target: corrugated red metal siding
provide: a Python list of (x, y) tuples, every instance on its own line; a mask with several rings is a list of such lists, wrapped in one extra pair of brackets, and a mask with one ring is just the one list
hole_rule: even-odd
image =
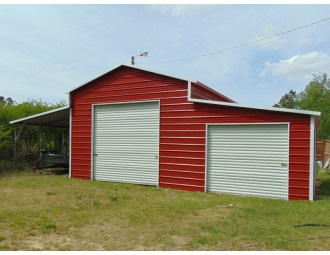
[[(125, 67), (121, 67), (91, 82), (91, 83), (76, 90), (71, 93), (72, 119), (72, 148), (71, 153), (72, 157), (71, 174), (73, 178), (91, 179), (91, 141), (92, 109), (92, 104), (103, 103), (126, 102), (152, 100), (161, 100), (161, 112), (164, 106), (173, 107), (179, 107), (185, 104), (189, 104), (187, 101), (187, 83), (188, 82), (140, 70)], [(163, 132), (163, 124), (161, 120), (160, 132)], [(167, 128), (174, 128), (170, 125), (165, 125), (164, 130)], [(168, 138), (165, 142), (170, 142), (172, 138)]]
[[(310, 130), (310, 116), (297, 114), (281, 113), (259, 110), (221, 106), (217, 106), (199, 103), (195, 103), (191, 108), (189, 113), (184, 114), (186, 117), (188, 114), (191, 123), (198, 123), (199, 121), (203, 123), (256, 123), (283, 122), (289, 122), (290, 135), (289, 150), (289, 200), (309, 200), (309, 158), (310, 140), (309, 136)], [(189, 121), (187, 117), (185, 121)]]
[(291, 121), (290, 126), (290, 148), (289, 163), (290, 161), (289, 170), (289, 200), (309, 200), (309, 172), (310, 167), (309, 163), (310, 157), (310, 116), (302, 115), (296, 115), (296, 118), (301, 117), (296, 121)]
[(191, 86), (191, 98), (199, 99), (210, 100), (226, 102), (236, 102), (231, 99), (212, 89), (201, 83), (193, 83), (192, 81)]
[(290, 147), (289, 200), (304, 199), (308, 200), (309, 188), (309, 116), (296, 114), (279, 113), (268, 111), (248, 109), (187, 102), (187, 82), (148, 72), (126, 67), (122, 67), (110, 73), (73, 92), (71, 96), (73, 113), (72, 118), (72, 178), (91, 179), (91, 125), (92, 103), (106, 103), (148, 100), (160, 100), (160, 135), (159, 186), (185, 190), (198, 191), (205, 191), (205, 145), (206, 123), (237, 123), (290, 122)]

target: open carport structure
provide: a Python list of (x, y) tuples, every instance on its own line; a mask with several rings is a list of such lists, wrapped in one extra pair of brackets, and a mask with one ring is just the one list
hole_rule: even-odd
[(43, 127), (53, 127), (62, 128), (62, 147), (61, 151), (64, 155), (64, 129), (69, 129), (70, 123), (70, 107), (64, 107), (45, 112), (31, 116), (12, 121), (9, 123), (15, 125), (14, 134), (14, 162), (16, 167), (17, 159), (17, 142), (25, 126), (27, 125), (40, 126), (40, 150), (44, 149), (43, 148)]

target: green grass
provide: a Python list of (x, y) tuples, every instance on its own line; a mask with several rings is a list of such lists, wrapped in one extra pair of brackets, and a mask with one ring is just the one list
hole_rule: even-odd
[(260, 198), (223, 195), (207, 193), (188, 192), (135, 185), (103, 182), (95, 182), (70, 179), (65, 176), (25, 173), (0, 176), (0, 250), (330, 250), (330, 227), (294, 227), (294, 225), (310, 223), (321, 224), (330, 224), (330, 173), (320, 173), (317, 179), (323, 183), (317, 188), (319, 199), (313, 202), (303, 201), (285, 201)]

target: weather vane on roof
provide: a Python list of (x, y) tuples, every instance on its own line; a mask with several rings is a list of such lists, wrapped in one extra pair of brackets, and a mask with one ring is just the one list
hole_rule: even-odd
[(148, 56), (148, 52), (146, 51), (142, 51), (144, 52), (139, 52), (141, 53), (135, 56), (132, 56), (131, 59), (131, 64), (134, 65), (135, 63), (135, 58), (139, 56), (146, 57)]

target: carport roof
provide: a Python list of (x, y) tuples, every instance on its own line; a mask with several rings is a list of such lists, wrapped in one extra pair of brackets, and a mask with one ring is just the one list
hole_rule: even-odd
[(63, 127), (69, 127), (70, 119), (70, 107), (66, 106), (68, 107), (64, 107), (49, 111), (41, 113), (27, 117), (16, 120), (10, 122), (10, 124), (22, 124), (33, 125), (42, 126)]

